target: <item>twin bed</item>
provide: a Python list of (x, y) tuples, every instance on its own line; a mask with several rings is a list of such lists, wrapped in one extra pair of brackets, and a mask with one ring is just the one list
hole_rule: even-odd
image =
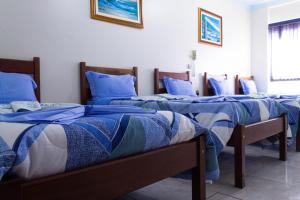
[[(299, 114), (295, 114), (298, 116), (293, 116), (289, 118), (295, 118), (296, 123), (295, 121), (294, 123), (296, 127), (295, 135), (296, 151), (300, 153), (300, 109), (299, 105), (299, 101), (292, 98), (286, 98), (285, 95), (278, 97), (276, 94), (277, 101), (283, 104), (288, 107), (294, 107), (294, 109), (298, 110)], [(248, 81), (253, 81), (254, 83), (254, 76), (242, 76), (236, 75), (234, 79), (234, 95), (241, 96), (245, 95), (244, 90), (241, 83), (241, 80)], [(225, 80), (227, 79), (227, 75), (209, 75), (205, 71), (203, 80), (204, 84), (203, 93), (204, 91), (205, 96), (210, 96), (215, 95), (209, 83), (209, 78), (212, 77), (220, 77), (224, 79)], [(264, 97), (269, 95), (258, 95), (259, 96), (255, 98), (260, 98), (260, 96)], [(296, 106), (294, 105), (296, 100)], [(257, 96), (257, 94), (253, 95)], [(271, 95), (271, 97), (273, 96), (275, 95)], [(291, 113), (290, 110), (289, 113)]]
[[(6, 175), (0, 183), (0, 194), (2, 199), (21, 200), (38, 200), (42, 199), (46, 200), (63, 199), (113, 199), (119, 197), (143, 187), (179, 173), (191, 169), (192, 171), (192, 196), (194, 200), (204, 200), (206, 195), (205, 188), (205, 180), (206, 175), (205, 168), (206, 164), (205, 154), (206, 150), (205, 135), (204, 134), (195, 138), (190, 141), (133, 155), (129, 155), (125, 157), (107, 161), (87, 167), (45, 177), (37, 178), (30, 180), (20, 178), (10, 175)], [(0, 71), (7, 72), (31, 74), (38, 86), (40, 86), (39, 73), (39, 59), (34, 57), (33, 61), (12, 60), (0, 59)], [(86, 91), (86, 96), (82, 96), (83, 101), (88, 98), (87, 85), (82, 84), (82, 93)], [(113, 71), (107, 69), (103, 72), (110, 73), (108, 72), (119, 74), (126, 73), (122, 70), (117, 70)], [(40, 98), (40, 87), (37, 87), (36, 94), (38, 101)], [(83, 70), (83, 62), (81, 65)]]
[[(282, 116), (272, 119), (260, 122), (245, 125), (241, 124), (237, 124), (234, 128), (234, 130), (227, 145), (235, 147), (235, 186), (241, 188), (245, 187), (245, 146), (269, 137), (275, 135), (279, 134), (280, 142), (280, 160), (285, 161), (287, 156), (287, 118), (285, 114), (282, 114)], [(136, 75), (136, 68), (128, 69), (119, 69), (111, 68), (93, 67), (87, 66), (86, 63), (81, 63), (80, 73), (81, 72), (81, 87), (82, 104), (91, 101), (89, 91), (87, 88), (88, 84), (84, 74), (88, 71), (92, 71), (117, 75), (128, 74)], [(165, 76), (177, 79), (188, 81), (189, 79), (189, 72), (182, 73), (166, 72), (160, 72), (159, 69), (155, 69), (154, 74), (154, 93), (159, 94), (166, 93), (166, 90), (161, 82)], [(158, 102), (158, 108), (164, 110), (169, 110), (181, 113), (182, 114), (188, 114), (184, 111), (186, 106), (193, 104), (198, 108), (204, 105), (203, 104), (199, 105), (191, 102), (184, 102), (184, 105), (178, 107), (179, 102), (172, 102), (171, 100), (169, 104), (175, 103), (178, 109), (174, 107), (165, 102)], [(131, 101), (121, 100), (119, 101), (112, 101), (112, 103), (126, 105), (133, 105), (142, 107), (146, 107), (154, 103), (151, 101), (137, 101)], [(229, 106), (229, 103), (224, 106)], [(225, 110), (218, 110), (222, 112)]]

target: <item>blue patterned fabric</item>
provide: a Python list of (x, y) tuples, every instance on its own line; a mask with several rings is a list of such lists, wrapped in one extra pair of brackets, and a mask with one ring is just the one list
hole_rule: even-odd
[(214, 95), (229, 95), (231, 93), (229, 87), (229, 82), (226, 78), (226, 80), (218, 80), (214, 78), (209, 78), (208, 80), (210, 85), (212, 88), (214, 92)]
[(33, 79), (28, 75), (24, 74), (12, 73), (8, 73), (0, 72), (0, 104), (9, 103), (13, 101), (35, 101), (36, 97), (34, 91), (37, 87), (37, 86)]
[[(30, 179), (64, 172), (100, 163), (105, 161), (152, 150), (187, 141), (207, 132), (206, 130), (192, 120), (182, 115), (172, 112), (161, 111), (157, 112), (129, 106), (82, 106), (79, 108), (86, 108), (84, 116), (79, 117), (69, 113), (65, 115), (59, 115), (59, 121), (56, 121), (58, 109), (48, 110), (48, 115), (45, 115), (46, 111), (41, 116), (39, 112), (30, 112), (22, 113), (22, 124), (19, 118), (14, 122), (12, 117), (8, 123), (4, 123), (8, 118), (1, 118), (4, 114), (0, 115), (0, 160), (0, 180), (8, 172), (17, 176)], [(71, 107), (63, 109), (65, 114), (68, 109), (71, 113), (75, 108)], [(73, 115), (74, 117), (71, 123), (58, 123), (61, 121), (69, 121)], [(37, 124), (33, 119), (38, 116), (40, 117)], [(30, 116), (26, 120), (26, 113)]]
[(136, 77), (129, 75), (120, 75), (122, 76), (111, 75), (93, 72), (89, 71), (85, 73), (88, 80), (91, 89), (91, 93), (94, 99), (100, 98), (115, 97), (130, 97), (137, 96), (136, 93), (135, 89), (134, 84), (136, 80)]
[[(285, 109), (285, 111), (288, 115), (288, 125), (289, 123), (288, 130), (288, 146), (292, 146), (296, 142), (296, 138), (298, 130), (299, 124), (298, 120), (300, 111), (300, 100), (298, 96), (296, 95), (273, 95), (262, 94), (258, 94), (254, 95), (233, 95), (225, 97), (237, 100), (242, 102), (244, 100), (251, 101), (255, 100), (262, 101), (268, 101), (268, 99), (271, 99), (277, 103), (281, 105), (276, 107), (281, 107), (281, 110)], [(272, 142), (273, 144), (277, 142), (277, 139), (273, 139)]]
[[(165, 110), (180, 113), (192, 119), (202, 127), (208, 129), (209, 133), (207, 142), (208, 156), (207, 154), (208, 163), (216, 163), (214, 159), (219, 155), (226, 145), (230, 138), (236, 125), (241, 124), (249, 124), (267, 120), (270, 119), (275, 118), (287, 112), (286, 108), (273, 99), (268, 98), (258, 99), (251, 99), (250, 97), (242, 96), (217, 96), (212, 97), (196, 97), (182, 98), (179, 100), (171, 100), (167, 99), (158, 101), (156, 96), (151, 101), (151, 97), (147, 97), (148, 100), (118, 99), (120, 100), (113, 99), (107, 102), (111, 105), (132, 105), (144, 108), (147, 108), (159, 110)], [(217, 164), (207, 165), (210, 177), (217, 176), (216, 173), (218, 171)], [(99, 102), (93, 101), (94, 104)], [(171, 97), (170, 99), (175, 99)]]
[(163, 80), (165, 87), (168, 93), (172, 95), (180, 95), (193, 96), (197, 96), (195, 90), (194, 90), (191, 82), (189, 81), (180, 80), (165, 76)]

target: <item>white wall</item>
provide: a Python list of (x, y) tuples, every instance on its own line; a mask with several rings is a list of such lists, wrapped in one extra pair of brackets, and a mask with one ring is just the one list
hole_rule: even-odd
[[(227, 1), (213, 0), (202, 0), (197, 5), (223, 16), (223, 20), (224, 44), (222, 48), (217, 48), (212, 46), (195, 44), (198, 51), (199, 58), (197, 64), (197, 72), (201, 74), (208, 72), (212, 74), (227, 74), (232, 83), (232, 94), (234, 91), (234, 76), (238, 74), (243, 75), (249, 75), (250, 73), (251, 37), (250, 8), (244, 4), (239, 3), (242, 1)], [(201, 91), (202, 89), (202, 79), (200, 83)]]
[[(237, 74), (250, 74), (250, 13), (249, 8), (238, 0), (163, 0), (144, 0), (143, 10), (145, 28), (141, 30), (94, 20), (90, 19), (89, 1), (77, 0), (28, 0), (24, 1), (14, 0), (0, 0), (0, 57), (8, 58), (29, 59), (35, 56), (41, 57), (42, 101), (47, 102), (79, 102), (79, 61), (86, 61), (90, 65), (121, 67), (130, 67), (134, 65), (139, 67), (140, 81), (140, 95), (152, 94), (153, 88), (153, 69), (158, 66), (162, 70), (185, 71), (187, 64), (191, 63), (190, 52), (195, 48), (198, 52), (198, 59), (196, 63), (197, 73), (194, 86), (199, 89), (199, 73), (206, 71), (213, 73), (227, 73), (231, 76)], [(220, 48), (197, 44), (197, 10), (200, 6), (223, 16), (224, 24), (224, 47)]]
[(268, 8), (262, 8), (260, 9), (256, 9), (252, 11), (251, 16), (251, 28), (252, 32), (251, 41), (251, 72), (255, 79), (256, 85), (257, 83), (257, 88), (259, 92), (264, 92), (264, 93), (268, 91), (268, 76), (269, 72), (268, 65)]
[(289, 20), (294, 19), (300, 18), (300, 1), (297, 1), (293, 2), (282, 5), (271, 7), (269, 9), (269, 23), (273, 23), (285, 21)]

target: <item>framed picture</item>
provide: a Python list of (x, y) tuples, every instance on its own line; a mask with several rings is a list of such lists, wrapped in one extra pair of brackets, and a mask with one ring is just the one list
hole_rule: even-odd
[(199, 38), (199, 43), (204, 43), (213, 45), (222, 46), (223, 44), (223, 38), (222, 21), (222, 17), (206, 10), (199, 8), (198, 12), (199, 24), (198, 30)]
[(114, 23), (129, 26), (137, 28), (143, 28), (142, 4), (142, 0), (91, 0), (91, 16), (93, 19)]

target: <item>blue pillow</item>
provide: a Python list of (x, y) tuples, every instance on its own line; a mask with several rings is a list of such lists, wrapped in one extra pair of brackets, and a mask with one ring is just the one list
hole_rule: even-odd
[(219, 96), (220, 95), (230, 95), (229, 83), (228, 80), (219, 80), (212, 78), (210, 78), (209, 81), (209, 83), (213, 90), (215, 95)]
[(253, 94), (257, 94), (258, 92), (257, 93), (257, 88), (255, 82), (252, 80), (246, 80), (240, 79), (240, 81), (242, 88), (244, 94), (246, 95)]
[(195, 91), (194, 90), (190, 81), (186, 81), (175, 79), (168, 77), (164, 77), (163, 81), (166, 89), (169, 94), (174, 95), (178, 95), (193, 96), (197, 96)]
[(25, 74), (9, 73), (0, 72), (0, 103), (3, 104), (7, 104), (13, 101), (36, 101), (36, 97), (34, 91), (37, 87), (36, 83), (34, 81), (31, 76)]
[(91, 93), (93, 97), (93, 99), (113, 97), (123, 98), (127, 98), (137, 96), (135, 89), (135, 85), (134, 84), (136, 80), (136, 77), (129, 75), (123, 75), (119, 76), (115, 75), (111, 75), (99, 73), (89, 71), (85, 73), (90, 86)]

